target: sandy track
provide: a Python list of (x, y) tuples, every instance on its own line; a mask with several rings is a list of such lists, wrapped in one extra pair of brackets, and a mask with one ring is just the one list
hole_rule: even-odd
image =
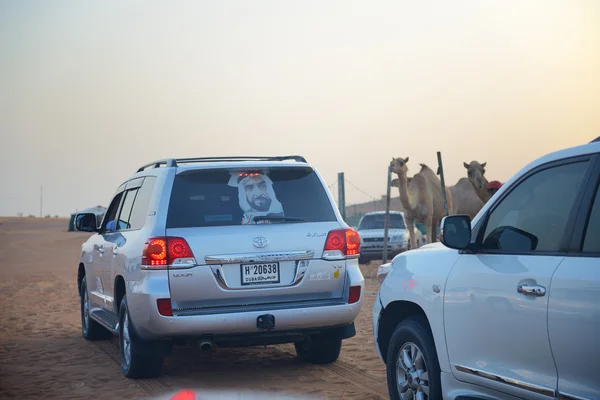
[(1, 266), (0, 297), (2, 301), (0, 335), (0, 398), (15, 398), (26, 399), (38, 397), (70, 399), (124, 399), (145, 398), (184, 389), (216, 389), (268, 391), (311, 396), (322, 399), (388, 399), (384, 366), (377, 357), (373, 344), (371, 322), (371, 307), (375, 297), (374, 265), (362, 268), (368, 281), (362, 310), (357, 320), (357, 336), (344, 342), (341, 359), (332, 365), (318, 366), (298, 362), (292, 345), (217, 350), (210, 353), (203, 353), (199, 349), (176, 347), (173, 354), (166, 358), (165, 374), (157, 379), (133, 381), (122, 377), (119, 370), (118, 340), (92, 343), (84, 340), (80, 332), (79, 303), (76, 286), (76, 270), (81, 244), (90, 235), (66, 232), (67, 220), (15, 219), (0, 219), (0, 252)]

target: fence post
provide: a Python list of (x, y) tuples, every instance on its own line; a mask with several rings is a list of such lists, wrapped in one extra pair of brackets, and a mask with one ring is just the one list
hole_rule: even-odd
[(384, 235), (384, 239), (383, 260), (384, 265), (387, 261), (388, 253), (388, 244), (389, 222), (390, 203), (391, 189), (391, 180), (392, 174), (391, 167), (388, 167), (387, 176), (387, 184), (386, 207), (385, 214)]
[(346, 220), (345, 203), (345, 185), (344, 172), (340, 172), (339, 174), (338, 172), (338, 204), (339, 210), (344, 221)]
[[(440, 151), (437, 152), (438, 164), (438, 175), (440, 175), (441, 185), (442, 194), (444, 202), (444, 206), (445, 216), (449, 215), (447, 200), (445, 183), (441, 153)], [(435, 237), (435, 232), (433, 234)]]

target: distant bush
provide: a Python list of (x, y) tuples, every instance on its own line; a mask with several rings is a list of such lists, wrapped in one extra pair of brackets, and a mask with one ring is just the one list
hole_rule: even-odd
[(29, 214), (28, 217), (31, 218), (36, 218), (36, 216), (32, 214)]
[(22, 218), (20, 217), (22, 217), (24, 213), (23, 212), (19, 212), (17, 213), (18, 217)]
[(52, 215), (48, 214), (44, 217), (47, 218), (51, 218), (51, 216)]

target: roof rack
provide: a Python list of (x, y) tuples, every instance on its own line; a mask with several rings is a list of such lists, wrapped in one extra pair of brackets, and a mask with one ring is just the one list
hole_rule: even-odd
[(180, 164), (189, 163), (214, 162), (241, 161), (279, 161), (292, 160), (299, 162), (308, 163), (304, 157), (297, 155), (291, 155), (289, 156), (234, 156), (212, 157), (204, 157), (184, 158), (172, 159), (174, 158), (158, 160), (140, 167), (136, 172), (140, 172), (150, 167), (155, 168), (160, 168), (161, 166), (168, 167), (176, 167)]
[(163, 160), (158, 160), (148, 164), (144, 165), (137, 170), (137, 172), (140, 172), (148, 168), (148, 167), (159, 168), (163, 165), (166, 167), (176, 167), (177, 165), (176, 160), (174, 159), (161, 159)]
[(590, 142), (591, 143), (593, 143), (600, 142), (600, 136)]

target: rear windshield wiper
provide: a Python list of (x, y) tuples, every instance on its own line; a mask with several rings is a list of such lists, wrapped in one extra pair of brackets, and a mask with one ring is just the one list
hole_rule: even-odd
[(271, 216), (267, 215), (265, 216), (257, 216), (252, 219), (256, 222), (266, 220), (274, 222), (301, 222), (305, 221), (304, 219), (300, 218), (291, 217), (277, 216)]

